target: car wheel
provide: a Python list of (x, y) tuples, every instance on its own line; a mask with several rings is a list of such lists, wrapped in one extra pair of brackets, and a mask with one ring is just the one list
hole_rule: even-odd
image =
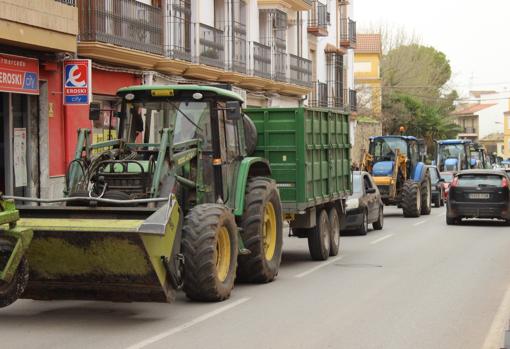
[(383, 206), (380, 206), (378, 220), (373, 223), (372, 225), (375, 231), (376, 230), (382, 230), (383, 228), (384, 219), (384, 215)]
[(359, 235), (367, 235), (369, 228), (368, 216), (368, 212), (365, 210), (363, 213), (363, 221), (361, 225), (358, 229), (357, 231)]

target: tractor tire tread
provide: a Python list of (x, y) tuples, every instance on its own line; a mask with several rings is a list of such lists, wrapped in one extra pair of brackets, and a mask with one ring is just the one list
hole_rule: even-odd
[(402, 197), (401, 204), (403, 211), (404, 217), (419, 217), (421, 212), (420, 207), (417, 207), (417, 196), (420, 189), (419, 184), (411, 180), (407, 180), (404, 184), (402, 190)]

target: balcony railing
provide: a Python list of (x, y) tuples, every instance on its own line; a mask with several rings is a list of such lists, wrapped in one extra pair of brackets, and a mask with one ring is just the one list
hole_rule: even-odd
[(252, 51), (253, 69), (253, 74), (260, 77), (270, 79), (271, 77), (271, 47), (269, 46), (263, 45), (257, 42), (252, 42), (252, 48), (251, 53)]
[(354, 48), (356, 45), (356, 22), (349, 18), (341, 18), (340, 21), (340, 46), (348, 48)]
[(357, 92), (354, 90), (350, 89), (346, 89), (345, 91), (344, 89), (344, 109), (345, 111), (356, 112), (357, 110)]
[(167, 57), (190, 61), (192, 60), (191, 45), (192, 30), (191, 15), (191, 0), (168, 0), (168, 5), (164, 15), (167, 30), (167, 34), (165, 40), (165, 54)]
[(288, 54), (283, 50), (278, 49), (274, 49), (273, 56), (273, 79), (279, 81), (284, 82), (288, 82), (287, 67), (288, 58)]
[(471, 134), (476, 134), (476, 128), (472, 127), (464, 127), (460, 133)]
[(75, 7), (76, 5), (77, 0), (54, 0), (58, 2), (59, 2)]
[(328, 36), (328, 27), (330, 19), (330, 15), (327, 11), (327, 5), (323, 4), (319, 1), (315, 0), (312, 7), (312, 10), (309, 11), (308, 32), (316, 36)]
[(198, 62), (204, 64), (220, 68), (225, 68), (225, 55), (224, 32), (216, 28), (200, 23), (199, 26), (199, 57)]
[(323, 82), (317, 81), (315, 81), (312, 86), (312, 90), (309, 96), (309, 106), (314, 107), (319, 107), (324, 108), (328, 107), (328, 84)]
[(291, 54), (289, 55), (290, 61), (290, 83), (305, 86), (311, 86), (312, 64), (310, 60)]
[(163, 17), (161, 9), (132, 0), (118, 0), (114, 1), (94, 0), (81, 0), (79, 3), (80, 32), (79, 37), (79, 41), (96, 41), (108, 43), (133, 49), (158, 54), (163, 54), (163, 36), (162, 21)]
[(247, 50), (246, 29), (246, 25), (242, 23), (234, 22), (233, 26), (233, 30), (231, 59), (231, 69), (234, 71), (245, 74), (247, 73)]

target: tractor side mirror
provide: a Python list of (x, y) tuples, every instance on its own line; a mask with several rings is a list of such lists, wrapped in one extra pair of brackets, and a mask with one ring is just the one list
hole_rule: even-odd
[(226, 104), (226, 115), (228, 120), (239, 120), (242, 118), (241, 109), (241, 103), (238, 101), (227, 101)]
[(91, 103), (89, 109), (89, 120), (94, 121), (96, 121), (100, 119), (100, 103)]

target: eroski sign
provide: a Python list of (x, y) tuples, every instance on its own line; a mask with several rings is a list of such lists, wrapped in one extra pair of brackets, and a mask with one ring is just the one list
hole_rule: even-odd
[(63, 101), (65, 105), (86, 105), (90, 104), (92, 95), (91, 60), (85, 59), (64, 60), (64, 81)]

